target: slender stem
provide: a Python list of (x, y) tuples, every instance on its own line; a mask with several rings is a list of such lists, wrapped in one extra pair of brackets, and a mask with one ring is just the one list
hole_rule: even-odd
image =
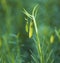
[(35, 28), (36, 34), (38, 33), (37, 25), (35, 19), (35, 18), (36, 17), (32, 16)]
[(43, 56), (42, 52), (41, 45), (38, 35), (38, 30), (35, 18), (36, 17), (32, 16), (33, 20), (36, 33), (37, 43), (37, 47), (39, 56), (41, 63), (43, 63)]

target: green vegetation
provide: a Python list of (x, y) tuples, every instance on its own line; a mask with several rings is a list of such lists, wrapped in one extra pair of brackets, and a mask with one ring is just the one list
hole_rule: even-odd
[(52, 1), (52, 0), (47, 1), (49, 0), (29, 0), (31, 1), (27, 0), (0, 0), (0, 63), (59, 63), (60, 61), (60, 19), (59, 15), (60, 17), (60, 12), (59, 10), (60, 4), (59, 0), (55, 1), (55, 0)]

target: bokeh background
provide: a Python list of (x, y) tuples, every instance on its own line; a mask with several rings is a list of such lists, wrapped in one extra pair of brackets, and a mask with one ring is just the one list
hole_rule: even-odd
[[(37, 53), (36, 51), (38, 50), (34, 49), (37, 47), (34, 45), (34, 41), (33, 39), (35, 36), (35, 31), (34, 29), (33, 35), (30, 39), (28, 35), (28, 34), (25, 29), (26, 24), (25, 17), (26, 17), (23, 12), (23, 8), (24, 8), (31, 14), (33, 9), (36, 4), (40, 5), (37, 7), (39, 7), (36, 18), (36, 22), (38, 26), (38, 29), (39, 37), (41, 40), (42, 43), (44, 37), (44, 41), (46, 42), (46, 49), (49, 45), (49, 49), (53, 49), (54, 51), (52, 55), (54, 60), (54, 62), (52, 63), (60, 63), (60, 0), (0, 0), (0, 63), (35, 63), (31, 56), (32, 55), (31, 50), (37, 57)], [(50, 43), (50, 37), (53, 36), (54, 40), (52, 38), (53, 42), (54, 43)], [(45, 52), (45, 47), (44, 50)], [(39, 59), (38, 60), (39, 62)]]

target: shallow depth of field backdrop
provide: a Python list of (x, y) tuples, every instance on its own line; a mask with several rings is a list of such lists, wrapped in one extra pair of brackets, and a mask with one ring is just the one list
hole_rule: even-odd
[[(60, 0), (0, 0), (0, 63), (60, 63)], [(36, 15), (35, 20), (30, 18), (31, 16), (28, 15), (32, 15), (33, 11), (34, 12), (37, 11)], [(36, 31), (34, 22), (34, 20), (37, 25), (37, 27), (36, 27), (38, 31), (37, 33)], [(37, 9), (36, 7), (37, 4)]]

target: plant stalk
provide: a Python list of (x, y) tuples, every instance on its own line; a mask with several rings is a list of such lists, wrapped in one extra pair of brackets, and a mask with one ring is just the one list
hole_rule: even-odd
[(36, 33), (37, 44), (36, 42), (37, 46), (37, 48), (39, 56), (41, 63), (44, 63), (43, 59), (42, 48), (41, 50), (41, 45), (38, 34), (38, 30), (35, 18), (33, 15), (32, 17), (34, 24), (35, 29)]

